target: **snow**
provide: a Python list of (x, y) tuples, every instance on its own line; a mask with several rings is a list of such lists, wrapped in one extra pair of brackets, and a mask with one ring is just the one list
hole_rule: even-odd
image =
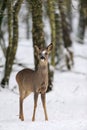
[[(11, 75), (9, 86), (9, 90), (8, 88), (4, 89), (0, 88), (0, 130), (30, 130), (28, 129), (33, 130), (35, 129), (40, 130), (67, 130), (87, 130), (87, 68), (86, 70), (87, 63), (87, 59), (86, 59), (82, 57), (87, 57), (87, 44), (82, 45), (75, 43), (74, 44), (75, 64), (71, 71), (62, 71), (55, 70), (54, 80), (53, 85), (53, 91), (52, 91), (46, 95), (47, 103), (47, 108), (49, 120), (47, 121), (44, 120), (44, 115), (40, 97), (39, 97), (37, 109), (36, 114), (36, 121), (32, 123), (33, 103), (33, 93), (28, 97), (25, 99), (24, 104), (24, 115), (25, 119), (23, 122), (19, 120), (18, 116), (19, 114), (19, 97), (18, 90), (14, 87), (17, 86), (15, 79), (15, 76), (18, 70), (22, 69), (22, 67), (17, 68), (16, 64), (13, 68), (13, 70), (15, 70)], [(31, 44), (28, 49), (28, 47), (21, 46), (22, 45), (24, 44), (23, 40), (22, 42), (20, 42), (20, 48), (18, 48), (18, 51), (16, 57), (19, 55), (26, 64), (28, 60), (32, 62), (29, 67), (33, 68), (31, 65), (33, 62), (32, 57), (33, 59), (32, 50), (33, 52)], [(23, 47), (25, 49), (27, 53), (31, 53), (31, 57), (29, 56), (28, 58), (24, 53)], [(21, 55), (22, 50), (24, 55)], [(30, 49), (30, 51), (27, 50)], [(27, 42), (26, 43), (28, 46)]]
[[(74, 66), (71, 71), (67, 71), (65, 67), (63, 72), (55, 69), (53, 86), (53, 90), (49, 93), (46, 94), (46, 100), (48, 115), (48, 119), (50, 120), (46, 121), (44, 119), (44, 114), (40, 98), (40, 95), (39, 97), (37, 109), (36, 114), (36, 118), (35, 122), (32, 122), (33, 104), (33, 93), (28, 97), (25, 99), (24, 104), (24, 116), (25, 120), (24, 121), (20, 121), (18, 117), (19, 113), (19, 94), (17, 84), (15, 80), (15, 76), (18, 71), (24, 68), (21, 66), (19, 67), (16, 63), (13, 67), (13, 72), (12, 72), (10, 77), (9, 88), (3, 89), (0, 86), (0, 130), (36, 130), (34, 129), (41, 130), (87, 130), (87, 41), (87, 36), (85, 36), (85, 44), (82, 45), (77, 43), (74, 41), (75, 37), (74, 35), (73, 39), (74, 63), (75, 61)], [(21, 63), (22, 63), (26, 66), (33, 69), (34, 68), (33, 61), (34, 63), (33, 55), (32, 38), (28, 40), (25, 40), (25, 27), (26, 26), (21, 23), (19, 29), (21, 34), (19, 40), (19, 45), (17, 51), (16, 58), (16, 62)], [(0, 48), (0, 61), (1, 59), (0, 65), (4, 65), (4, 60), (2, 59), (3, 55)], [(48, 32), (50, 33), (49, 27), (47, 26), (47, 27), (45, 25), (44, 30), (47, 36), (50, 36), (46, 33)], [(2, 75), (2, 70), (0, 67), (0, 78)], [(73, 23), (74, 29), (76, 32), (76, 28), (74, 25)], [(78, 22), (75, 18), (74, 21), (76, 23)], [(47, 41), (51, 38), (46, 37)], [(49, 21), (47, 21), (47, 25), (48, 24)], [(47, 31), (46, 29), (48, 27)]]

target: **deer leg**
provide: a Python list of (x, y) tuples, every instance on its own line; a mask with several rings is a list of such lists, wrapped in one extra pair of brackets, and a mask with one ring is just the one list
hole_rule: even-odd
[(41, 94), (41, 98), (43, 106), (45, 116), (45, 120), (48, 120), (47, 112), (46, 107), (46, 99), (45, 94)]
[(24, 100), (27, 96), (29, 96), (31, 92), (30, 91), (26, 91), (24, 96)]
[(34, 93), (34, 107), (33, 114), (32, 121), (35, 121), (35, 116), (37, 104), (38, 97), (38, 93)]
[(19, 112), (19, 118), (23, 121), (24, 120), (23, 111), (23, 98), (20, 97), (19, 101), (20, 99), (19, 103), (20, 101)]

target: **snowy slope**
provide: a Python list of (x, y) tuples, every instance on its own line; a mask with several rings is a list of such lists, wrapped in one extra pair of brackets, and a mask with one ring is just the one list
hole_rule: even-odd
[[(52, 130), (87, 130), (87, 37), (86, 35), (85, 37), (85, 44), (83, 45), (79, 45), (81, 44), (74, 43), (74, 53), (75, 57), (74, 58), (75, 62), (74, 66), (71, 71), (64, 71), (60, 72), (59, 70), (55, 70), (53, 86), (53, 91), (49, 93), (47, 93), (47, 108), (49, 120), (47, 121), (44, 120), (44, 115), (40, 97), (39, 98), (37, 110), (36, 115), (36, 121), (34, 122), (31, 121), (32, 117), (33, 109), (33, 93), (27, 98), (25, 99), (24, 104), (24, 115), (25, 119), (24, 122), (23, 122), (18, 119), (19, 109), (19, 98), (18, 89), (16, 89), (17, 84), (15, 80), (15, 76), (17, 72), (23, 68), (24, 67), (19, 67), (16, 63), (13, 67), (13, 71), (11, 75), (9, 85), (9, 89), (2, 89), (0, 86), (0, 130)], [(16, 56), (16, 62), (19, 62), (24, 64), (31, 68), (34, 68), (33, 63), (33, 54), (32, 43), (32, 39), (28, 40), (30, 41), (25, 40), (25, 26), (24, 24), (20, 22), (19, 29), (20, 33), (19, 38), (19, 44)], [(77, 19), (74, 18), (73, 25), (74, 33), (77, 29)], [(2, 58), (2, 53), (0, 48), (0, 66), (2, 62), (4, 65), (4, 61)], [(46, 35), (48, 36), (49, 28), (47, 30), (47, 25), (44, 29), (45, 33), (47, 33)], [(75, 13), (73, 13), (74, 17), (78, 18), (78, 16), (75, 9)], [(0, 67), (0, 79), (1, 81), (2, 70)], [(72, 40), (75, 40), (75, 36), (73, 36)], [(48, 41), (46, 42), (49, 42), (49, 38), (47, 37)], [(24, 13), (24, 8), (23, 11)], [(20, 20), (21, 22), (21, 17)], [(31, 27), (30, 30), (31, 32)], [(75, 33), (73, 34), (76, 35)], [(87, 35), (87, 31), (86, 34)]]
[[(36, 130), (34, 129), (41, 130), (87, 130), (87, 44), (81, 45), (74, 43), (75, 63), (74, 67), (73, 67), (72, 71), (68, 71), (62, 72), (55, 70), (54, 83), (53, 91), (47, 94), (47, 106), (49, 121), (44, 121), (44, 115), (40, 98), (39, 98), (37, 110), (36, 115), (36, 121), (34, 122), (31, 121), (32, 117), (33, 109), (33, 94), (32, 94), (27, 98), (25, 99), (24, 104), (24, 112), (25, 120), (26, 121), (22, 122), (18, 119), (19, 109), (19, 96), (18, 91), (13, 92), (12, 90), (13, 86), (15, 91), (15, 85), (17, 85), (15, 79), (15, 74), (16, 74), (18, 70), (22, 69), (22, 67), (17, 68), (16, 64), (13, 68), (15, 71), (11, 76), (9, 85), (9, 89), (4, 89), (6, 90), (1, 89), (0, 94), (0, 130)], [(20, 55), (22, 59), (26, 63), (27, 60), (31, 61), (31, 64), (27, 65), (32, 68), (33, 68), (32, 63), (33, 63), (32, 56), (32, 46), (29, 46), (30, 50), (29, 51), (27, 46), (26, 48), (26, 52), (30, 54), (31, 52), (31, 56), (28, 57), (23, 52), (24, 50), (21, 45), (21, 49), (18, 49), (17, 55)], [(23, 54), (25, 55), (21, 55), (21, 53)]]

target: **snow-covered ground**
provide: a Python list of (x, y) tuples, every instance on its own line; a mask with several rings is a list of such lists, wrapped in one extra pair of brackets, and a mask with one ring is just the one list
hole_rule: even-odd
[[(25, 118), (24, 122), (23, 122), (18, 119), (19, 109), (19, 95), (17, 90), (15, 90), (16, 81), (15, 80), (15, 75), (19, 69), (23, 69), (21, 67), (17, 67), (17, 65), (16, 65), (12, 68), (16, 71), (11, 75), (9, 86), (9, 89), (0, 89), (0, 130), (36, 130), (34, 129), (41, 130), (87, 130), (87, 44), (82, 45), (75, 43), (74, 44), (74, 51), (75, 59), (74, 57), (75, 63), (75, 64), (71, 71), (65, 71), (61, 72), (57, 70), (55, 70), (54, 80), (53, 87), (53, 91), (49, 93), (47, 93), (47, 107), (49, 120), (47, 121), (44, 120), (44, 115), (40, 97), (39, 98), (37, 110), (36, 115), (36, 121), (34, 122), (31, 121), (33, 110), (33, 94), (32, 94), (27, 98), (25, 99), (24, 104), (24, 114)], [(27, 65), (31, 68), (33, 68), (32, 63), (33, 65), (33, 59), (30, 57), (33, 57), (32, 52), (32, 46), (24, 48), (23, 44), (25, 42), (20, 43), (20, 48), (19, 48), (17, 53), (25, 63), (29, 60), (31, 64)], [(26, 53), (24, 53), (25, 48), (26, 49)], [(27, 42), (26, 43), (28, 46)], [(28, 56), (29, 53), (29, 58)]]
[[(17, 72), (23, 68), (24, 67), (19, 67), (16, 63), (13, 67), (13, 71), (10, 77), (9, 88), (3, 89), (0, 86), (0, 130), (51, 130), (87, 130), (87, 36), (85, 36), (85, 44), (82, 45), (75, 42), (73, 47), (74, 49), (74, 62), (75, 62), (74, 66), (71, 71), (65, 71), (67, 70), (63, 71), (55, 70), (53, 86), (53, 90), (49, 93), (47, 93), (47, 106), (48, 116), (49, 120), (47, 121), (44, 120), (44, 115), (40, 97), (39, 97), (37, 109), (36, 114), (36, 121), (32, 123), (33, 103), (33, 93), (27, 98), (25, 99), (24, 104), (24, 115), (25, 119), (23, 122), (19, 120), (18, 116), (19, 114), (19, 98), (18, 89), (16, 89), (17, 84), (15, 80), (15, 76)], [(19, 29), (21, 34), (19, 40), (19, 45), (16, 56), (16, 61), (14, 62), (18, 62), (22, 63), (28, 67), (33, 68), (34, 68), (33, 63), (33, 54), (32, 43), (32, 39), (28, 41), (23, 38), (25, 38), (24, 33), (25, 35), (25, 26), (21, 23), (19, 28), (21, 28), (21, 30)], [(2, 59), (3, 56), (0, 48), (0, 65), (4, 64), (4, 59)], [(76, 29), (76, 24), (73, 24), (74, 32), (76, 32), (77, 27)], [(2, 69), (0, 67), (0, 81), (1, 79), (2, 73)], [(78, 19), (75, 19), (74, 23), (76, 23)], [(75, 36), (73, 36), (73, 39), (75, 39)]]

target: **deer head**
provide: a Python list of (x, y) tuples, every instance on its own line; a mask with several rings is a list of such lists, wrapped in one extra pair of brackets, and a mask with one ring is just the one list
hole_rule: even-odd
[(47, 64), (48, 62), (48, 56), (50, 53), (53, 47), (52, 42), (48, 47), (44, 49), (45, 48), (39, 48), (39, 47), (35, 45), (36, 55), (40, 63)]

